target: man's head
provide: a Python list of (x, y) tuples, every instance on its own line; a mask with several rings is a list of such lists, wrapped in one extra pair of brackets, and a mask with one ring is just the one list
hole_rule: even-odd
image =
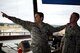
[(43, 21), (44, 17), (44, 14), (41, 12), (37, 12), (36, 11), (35, 16), (34, 20), (35, 18), (35, 22), (39, 23)]
[(77, 23), (77, 22), (79, 19), (79, 14), (75, 12), (74, 11), (71, 15), (70, 19), (70, 23)]

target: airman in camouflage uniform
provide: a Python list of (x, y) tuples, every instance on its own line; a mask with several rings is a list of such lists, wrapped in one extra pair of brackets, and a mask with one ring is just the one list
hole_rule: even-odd
[[(23, 28), (27, 29), (27, 31), (28, 29), (31, 34), (32, 41), (31, 45), (32, 51), (34, 53), (51, 53), (50, 47), (49, 47), (48, 43), (48, 39), (49, 35), (52, 35), (54, 31), (55, 32), (59, 31), (63, 29), (64, 29), (66, 25), (59, 27), (57, 27), (55, 28), (50, 25), (46, 23), (41, 22), (43, 21), (43, 16), (44, 18), (43, 13), (39, 12), (38, 11), (35, 15), (35, 22), (34, 23), (29, 21), (24, 21), (15, 17), (9, 16), (2, 12), (3, 13), (3, 17), (5, 17), (11, 20), (15, 23), (20, 25), (24, 27)], [(40, 20), (41, 20), (41, 21), (40, 22)]]
[(79, 18), (79, 14), (74, 12), (73, 12), (70, 19), (70, 24), (66, 27), (64, 41), (63, 49), (62, 53), (80, 53), (80, 28), (77, 24), (77, 22)]

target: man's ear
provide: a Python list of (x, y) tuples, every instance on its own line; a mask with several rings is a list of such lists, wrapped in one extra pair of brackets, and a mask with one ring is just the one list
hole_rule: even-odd
[(43, 21), (43, 17), (41, 17), (42, 22)]

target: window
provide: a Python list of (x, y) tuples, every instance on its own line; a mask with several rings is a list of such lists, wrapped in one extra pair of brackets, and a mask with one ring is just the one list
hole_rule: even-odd
[[(54, 25), (63, 25), (69, 22), (70, 16), (72, 12), (76, 12), (80, 14), (80, 6), (79, 5), (59, 5), (59, 4), (42, 4), (42, 0), (37, 0), (38, 3), (38, 11), (43, 12), (44, 13), (44, 22)], [(78, 21), (78, 23), (80, 25), (80, 21)], [(46, 2), (47, 0), (45, 0)], [(50, 0), (53, 1), (53, 0)], [(48, 0), (49, 1), (49, 0)], [(55, 0), (56, 1), (56, 0)], [(58, 1), (59, 1), (59, 0)]]
[[(14, 16), (23, 20), (27, 20), (34, 21), (33, 18), (34, 20), (33, 15), (33, 0), (1, 0), (0, 3), (0, 11), (1, 11), (11, 16)], [(0, 22), (5, 23), (13, 23), (13, 22), (7, 19), (2, 17), (0, 12), (0, 18), (1, 16), (0, 21)]]

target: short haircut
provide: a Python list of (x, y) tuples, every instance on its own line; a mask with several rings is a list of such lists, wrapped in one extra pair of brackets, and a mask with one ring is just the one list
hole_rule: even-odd
[(44, 14), (41, 12), (37, 12), (34, 14), (39, 14), (40, 18), (41, 16), (43, 20), (44, 18)]
[(74, 14), (77, 16), (78, 20), (79, 18), (79, 14), (75, 12), (71, 13)]

